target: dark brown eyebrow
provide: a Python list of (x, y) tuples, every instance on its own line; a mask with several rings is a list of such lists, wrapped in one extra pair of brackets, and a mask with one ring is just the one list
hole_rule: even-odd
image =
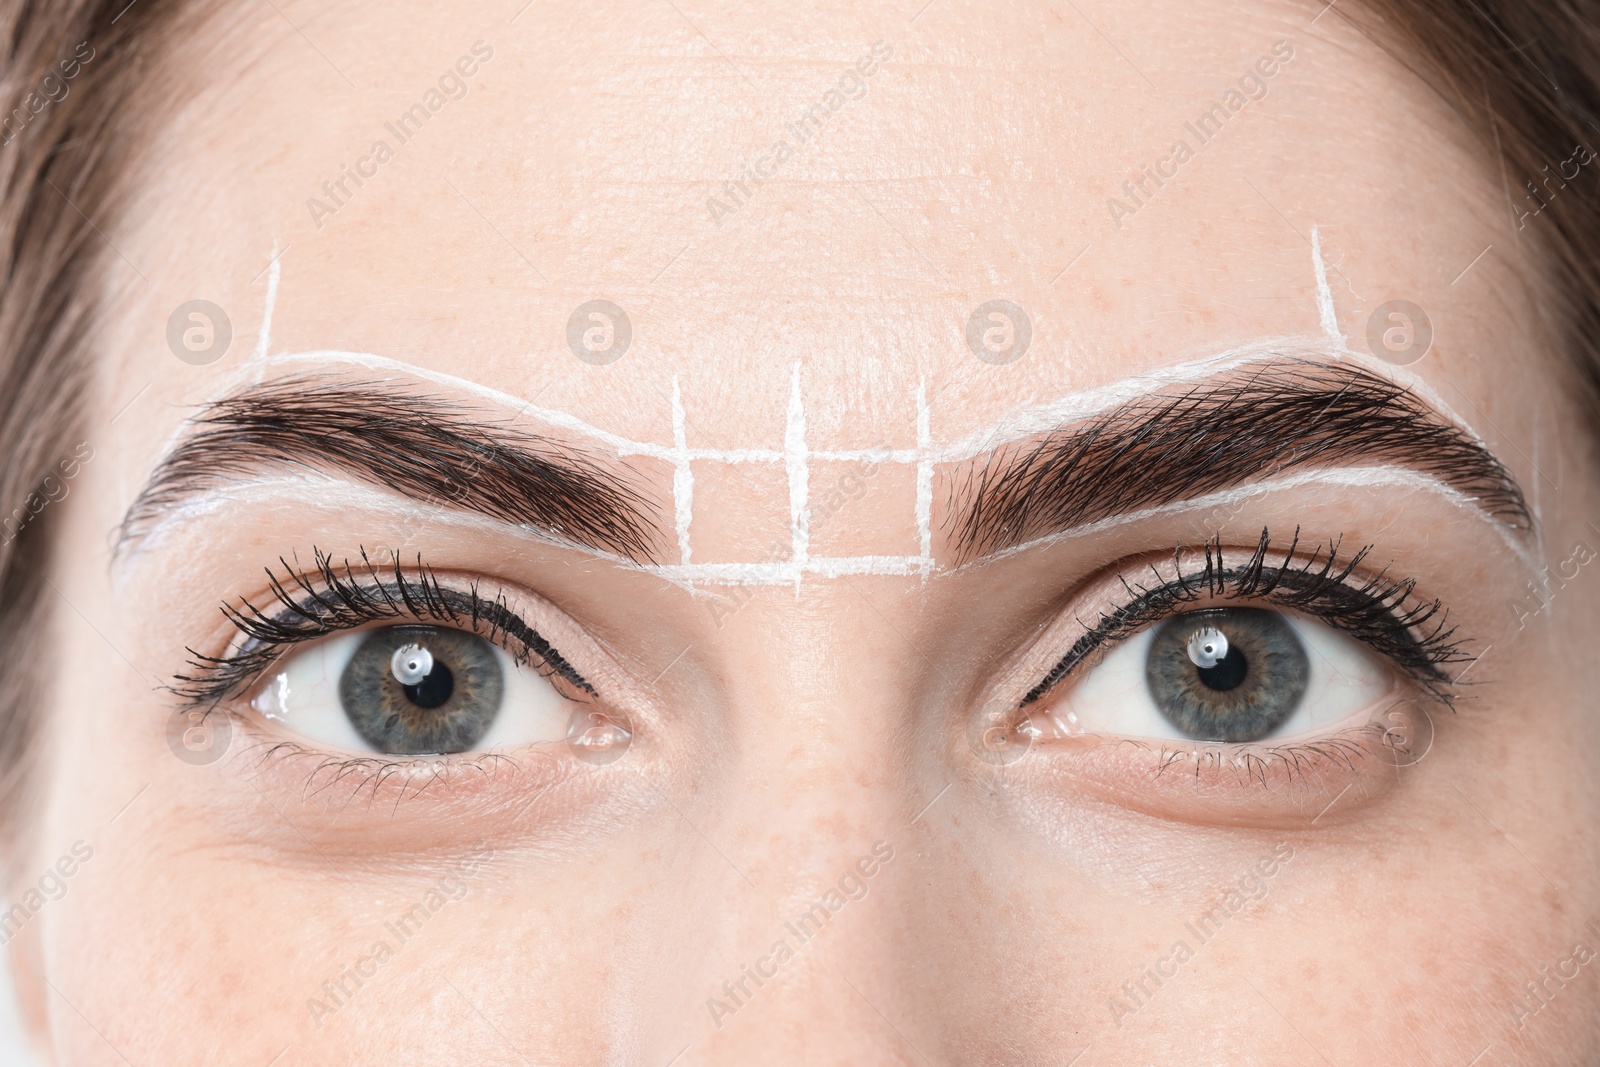
[(427, 507), (474, 511), (514, 525), (532, 527), (563, 540), (650, 563), (658, 534), (654, 506), (627, 482), (621, 469), (611, 469), (573, 447), (511, 427), (463, 404), (422, 392), (404, 382), (358, 383), (314, 375), (277, 379), (246, 388), (204, 406), (131, 506), (120, 529), (119, 544), (139, 538), (183, 500), (239, 477), (286, 464), (354, 478), (397, 492)]
[(1530, 529), (1533, 523), (1524, 495), (1507, 468), (1466, 430), (1454, 424), (1405, 387), (1357, 366), (1276, 358), (1178, 392), (1157, 392), (1119, 405), (1080, 424), (994, 450), (953, 484), (949, 528), (959, 559), (969, 559), (1102, 520), (1235, 488), (1297, 468), (1364, 465), (1376, 461), (1395, 463), (1432, 476), (1475, 500), (1485, 511), (1516, 529)]

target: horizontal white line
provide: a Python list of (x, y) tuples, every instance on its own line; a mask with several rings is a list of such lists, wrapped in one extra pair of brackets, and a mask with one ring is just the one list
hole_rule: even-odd
[[(1040, 404), (1009, 411), (985, 429), (975, 430), (948, 444), (899, 449), (869, 448), (810, 452), (810, 458), (840, 461), (944, 464), (968, 461), (1002, 446), (1089, 419), (1112, 408), (1163, 389), (1194, 382), (1275, 357), (1351, 363), (1407, 387), (1481, 446), (1485, 442), (1436, 390), (1417, 375), (1321, 337), (1295, 336), (1265, 339)], [(559, 410), (535, 407), (515, 396), (460, 377), (381, 356), (347, 351), (313, 351), (273, 356), (268, 362), (271, 366), (313, 363), (357, 365), (369, 370), (411, 376), (475, 394), (523, 416), (578, 434), (612, 447), (619, 456), (645, 456), (675, 463), (685, 460), (736, 463), (783, 463), (787, 457), (782, 449), (680, 449), (673, 445), (631, 440)]]
[(1243, 508), (1244, 502), (1255, 497), (1316, 485), (1351, 487), (1382, 487), (1435, 494), (1460, 510), (1471, 512), (1487, 524), (1527, 568), (1537, 571), (1542, 565), (1543, 544), (1532, 550), (1521, 541), (1515, 531), (1494, 515), (1478, 499), (1461, 492), (1436, 477), (1402, 467), (1376, 466), (1319, 469), (1294, 473), (1164, 505), (1120, 514), (1060, 531), (945, 569), (950, 573), (993, 562), (1054, 543), (1094, 535), (1124, 526), (1160, 517), (1209, 509)]
[(930, 557), (902, 556), (813, 557), (800, 566), (791, 560), (768, 562), (736, 563), (693, 563), (685, 565), (641, 566), (636, 569), (674, 583), (691, 584), (781, 585), (792, 584), (800, 575), (817, 575), (828, 577), (863, 575), (907, 576), (921, 574), (934, 569), (935, 563)]

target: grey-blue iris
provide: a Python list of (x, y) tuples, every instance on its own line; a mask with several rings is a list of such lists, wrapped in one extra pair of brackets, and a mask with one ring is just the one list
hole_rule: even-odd
[[(1147, 687), (1158, 709), (1179, 730), (1194, 740), (1237, 742), (1256, 741), (1274, 732), (1301, 702), (1309, 683), (1310, 663), (1302, 641), (1280, 613), (1254, 608), (1227, 608), (1198, 611), (1172, 617), (1159, 625), (1153, 637), (1146, 665)], [(1208, 627), (1225, 636), (1227, 653), (1212, 666), (1198, 665), (1191, 653), (1191, 638)]]
[[(358, 733), (379, 751), (395, 754), (440, 754), (464, 751), (478, 743), (491, 727), (500, 709), (506, 682), (493, 646), (476, 634), (442, 627), (403, 625), (371, 630), (339, 677), (340, 705)], [(410, 685), (395, 675), (395, 652), (409, 644), (424, 650), (431, 658), (426, 674)]]

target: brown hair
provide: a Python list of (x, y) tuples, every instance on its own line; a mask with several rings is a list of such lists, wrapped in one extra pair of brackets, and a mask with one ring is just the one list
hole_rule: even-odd
[[(13, 844), (26, 803), (50, 659), (37, 623), (49, 595), (52, 508), (27, 521), (45, 480), (81, 438), (101, 266), (113, 257), (101, 232), (116, 210), (117, 180), (132, 152), (140, 117), (162, 113), (150, 97), (160, 50), (198, 9), (190, 0), (14, 0), (0, 8), (0, 42), (6, 58), (0, 74), (0, 221), (0, 534), (0, 643), (10, 664), (30, 664), (30, 671), (11, 670), (0, 689), (0, 817)], [(1600, 138), (1594, 117), (1600, 104), (1600, 3), (1577, 0), (1360, 0), (1338, 0), (1323, 11), (1354, 21), (1434, 87), (1503, 162), (1516, 189), (1531, 180), (1540, 189), (1578, 146), (1593, 147)], [(1532, 235), (1545, 257), (1554, 288), (1541, 294), (1585, 379), (1600, 397), (1600, 256), (1600, 205), (1592, 172), (1568, 181), (1563, 171)], [(60, 99), (45, 85), (84, 42), (95, 56)]]
[(0, 548), (0, 646), (20, 669), (10, 671), (0, 694), (0, 847), (13, 848), (22, 828), (51, 657), (41, 635), (52, 559), (50, 531), (61, 510), (45, 506), (53, 482), (80, 453), (96, 320), (105, 287), (99, 284), (110, 246), (105, 236), (122, 190), (118, 181), (138, 139), (141, 121), (148, 125), (170, 100), (154, 98), (152, 71), (170, 50), (170, 32), (183, 30), (201, 11), (191, 0), (27, 0), (0, 4), (0, 228)]
[(1508, 223), (1520, 240), (1530, 241), (1548, 284), (1537, 293), (1545, 319), (1567, 349), (1591, 407), (1600, 405), (1600, 183), (1600, 2), (1590, 0), (1361, 0), (1361, 5), (1342, 13), (1437, 92), (1492, 152), (1504, 178)]

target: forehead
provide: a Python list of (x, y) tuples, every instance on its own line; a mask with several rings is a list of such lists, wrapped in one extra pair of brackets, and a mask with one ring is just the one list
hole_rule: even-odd
[[(1423, 375), (1476, 375), (1460, 354), (1493, 343), (1525, 317), (1497, 255), (1473, 262), (1493, 237), (1499, 182), (1417, 83), (1320, 5), (1176, 3), (1078, 4), (933, 2), (921, 10), (886, 4), (755, 5), (697, 9), (658, 3), (539, 3), (517, 11), (442, 4), (287, 6), (233, 32), (258, 58), (235, 69), (203, 64), (216, 42), (181, 45), (182, 59), (212, 73), (152, 147), (119, 241), (150, 279), (126, 305), (115, 397), (145, 384), (178, 403), (214, 393), (255, 354), (337, 349), (368, 353), (465, 378), (640, 441), (687, 434), (693, 447), (782, 449), (800, 379), (812, 448), (903, 447), (916, 439), (921, 387), (936, 438), (958, 439), (1011, 409), (1266, 338), (1336, 331), (1362, 350), (1369, 317), (1386, 300), (1405, 298), (1427, 309), (1439, 340)], [(197, 297), (221, 306), (237, 334), (226, 356), (207, 367), (179, 362), (163, 344), (172, 310)], [(611, 364), (575, 355), (614, 342), (624, 327), (629, 347)], [(173, 427), (148, 425), (152, 451)], [(1325, 267), (1320, 301), (1313, 240)]]

